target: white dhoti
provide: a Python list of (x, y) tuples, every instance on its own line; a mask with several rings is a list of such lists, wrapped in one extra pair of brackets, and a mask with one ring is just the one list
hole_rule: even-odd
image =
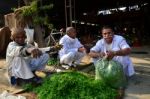
[(45, 54), (42, 55), (38, 58), (32, 58), (26, 59), (23, 57), (15, 57), (12, 62), (12, 63), (9, 68), (8, 71), (10, 75), (10, 76), (14, 76), (16, 78), (29, 79), (34, 77), (34, 73), (33, 75), (32, 71), (39, 70), (43, 70), (45, 67), (49, 58), (49, 55), (45, 53)]
[(10, 76), (14, 76), (16, 78), (29, 79), (35, 76), (33, 74), (32, 72), (28, 66), (28, 65), (23, 57), (15, 57), (12, 62), (12, 63), (8, 69), (8, 71), (10, 74)]
[(79, 52), (70, 52), (66, 54), (61, 57), (60, 58), (60, 63), (63, 64), (68, 64), (70, 67), (74, 61), (76, 64), (79, 64), (81, 60), (81, 58), (86, 54)]
[(123, 63), (124, 61), (120, 62), (121, 64), (122, 62), (123, 66), (123, 69), (127, 77), (128, 75), (129, 77), (135, 74), (135, 71), (132, 63), (130, 58), (128, 57), (127, 56), (126, 60), (126, 64), (125, 62), (124, 64)]

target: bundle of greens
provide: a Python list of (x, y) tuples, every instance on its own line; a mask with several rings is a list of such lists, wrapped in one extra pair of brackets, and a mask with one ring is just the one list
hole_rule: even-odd
[(59, 63), (57, 58), (50, 58), (48, 61), (47, 65), (50, 66), (54, 66), (58, 64)]
[(72, 71), (68, 72), (63, 72), (55, 74), (54, 74), (50, 77), (44, 79), (44, 81), (42, 85), (34, 89), (33, 91), (37, 93), (39, 99), (115, 99), (117, 95), (118, 95), (116, 90), (111, 88), (101, 81), (97, 80), (94, 80), (94, 77), (92, 77), (84, 73), (83, 73)]

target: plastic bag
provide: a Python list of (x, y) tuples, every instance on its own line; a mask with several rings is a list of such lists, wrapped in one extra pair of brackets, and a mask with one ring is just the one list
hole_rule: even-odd
[(102, 80), (106, 83), (112, 87), (116, 88), (125, 87), (127, 83), (125, 75), (123, 71), (122, 65), (118, 62), (113, 60), (101, 59), (100, 61), (99, 59), (95, 65), (96, 67), (96, 74), (95, 78), (98, 79)]

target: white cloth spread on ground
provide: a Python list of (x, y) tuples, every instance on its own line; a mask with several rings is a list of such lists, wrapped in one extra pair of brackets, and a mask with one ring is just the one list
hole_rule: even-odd
[[(131, 59), (130, 60), (129, 56), (116, 56), (112, 59), (119, 62), (123, 65), (123, 67), (124, 71), (127, 76), (131, 76), (135, 73)], [(111, 47), (112, 47), (111, 50), (113, 51), (117, 51), (121, 49), (128, 48), (130, 48), (126, 41), (123, 37), (118, 35), (114, 35), (114, 36)], [(100, 39), (102, 40), (99, 40), (93, 48), (91, 48), (91, 51), (100, 52), (105, 52), (105, 54), (107, 50), (107, 46), (106, 43), (104, 39)], [(97, 58), (93, 58), (94, 63), (99, 59)]]
[(26, 79), (32, 78), (34, 76), (32, 72), (32, 71), (37, 70), (39, 70), (44, 69), (47, 62), (49, 58), (49, 55), (45, 53), (44, 53), (38, 58), (33, 58), (28, 55), (27, 54), (27, 48), (31, 48), (31, 49), (33, 48), (34, 50), (34, 46), (27, 44), (23, 46), (19, 46), (16, 42), (10, 42), (7, 49), (6, 57), (6, 61), (8, 68), (9, 76), (15, 76), (15, 78), (19, 78)]
[(59, 44), (63, 45), (63, 47), (59, 52), (60, 63), (68, 64), (70, 67), (72, 64), (72, 62), (76, 62), (77, 64), (80, 63), (81, 58), (84, 56), (84, 53), (78, 52), (78, 48), (82, 47), (83, 46), (77, 38), (74, 39), (68, 36), (69, 35), (65, 35), (60, 39)]

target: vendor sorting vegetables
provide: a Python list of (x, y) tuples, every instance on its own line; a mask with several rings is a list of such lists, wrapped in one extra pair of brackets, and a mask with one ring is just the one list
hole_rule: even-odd
[(101, 58), (105, 57), (109, 60), (113, 60), (117, 61), (122, 64), (123, 68), (123, 70), (124, 72), (127, 77), (132, 76), (135, 72), (133, 66), (133, 65), (130, 58), (129, 58), (128, 54), (130, 54), (131, 50), (124, 37), (123, 39), (123, 37), (118, 35), (114, 35), (114, 32), (112, 27), (110, 26), (104, 26), (101, 31), (103, 38), (99, 40), (93, 48), (91, 48), (89, 55), (93, 58), (93, 62), (96, 63), (97, 60)]

